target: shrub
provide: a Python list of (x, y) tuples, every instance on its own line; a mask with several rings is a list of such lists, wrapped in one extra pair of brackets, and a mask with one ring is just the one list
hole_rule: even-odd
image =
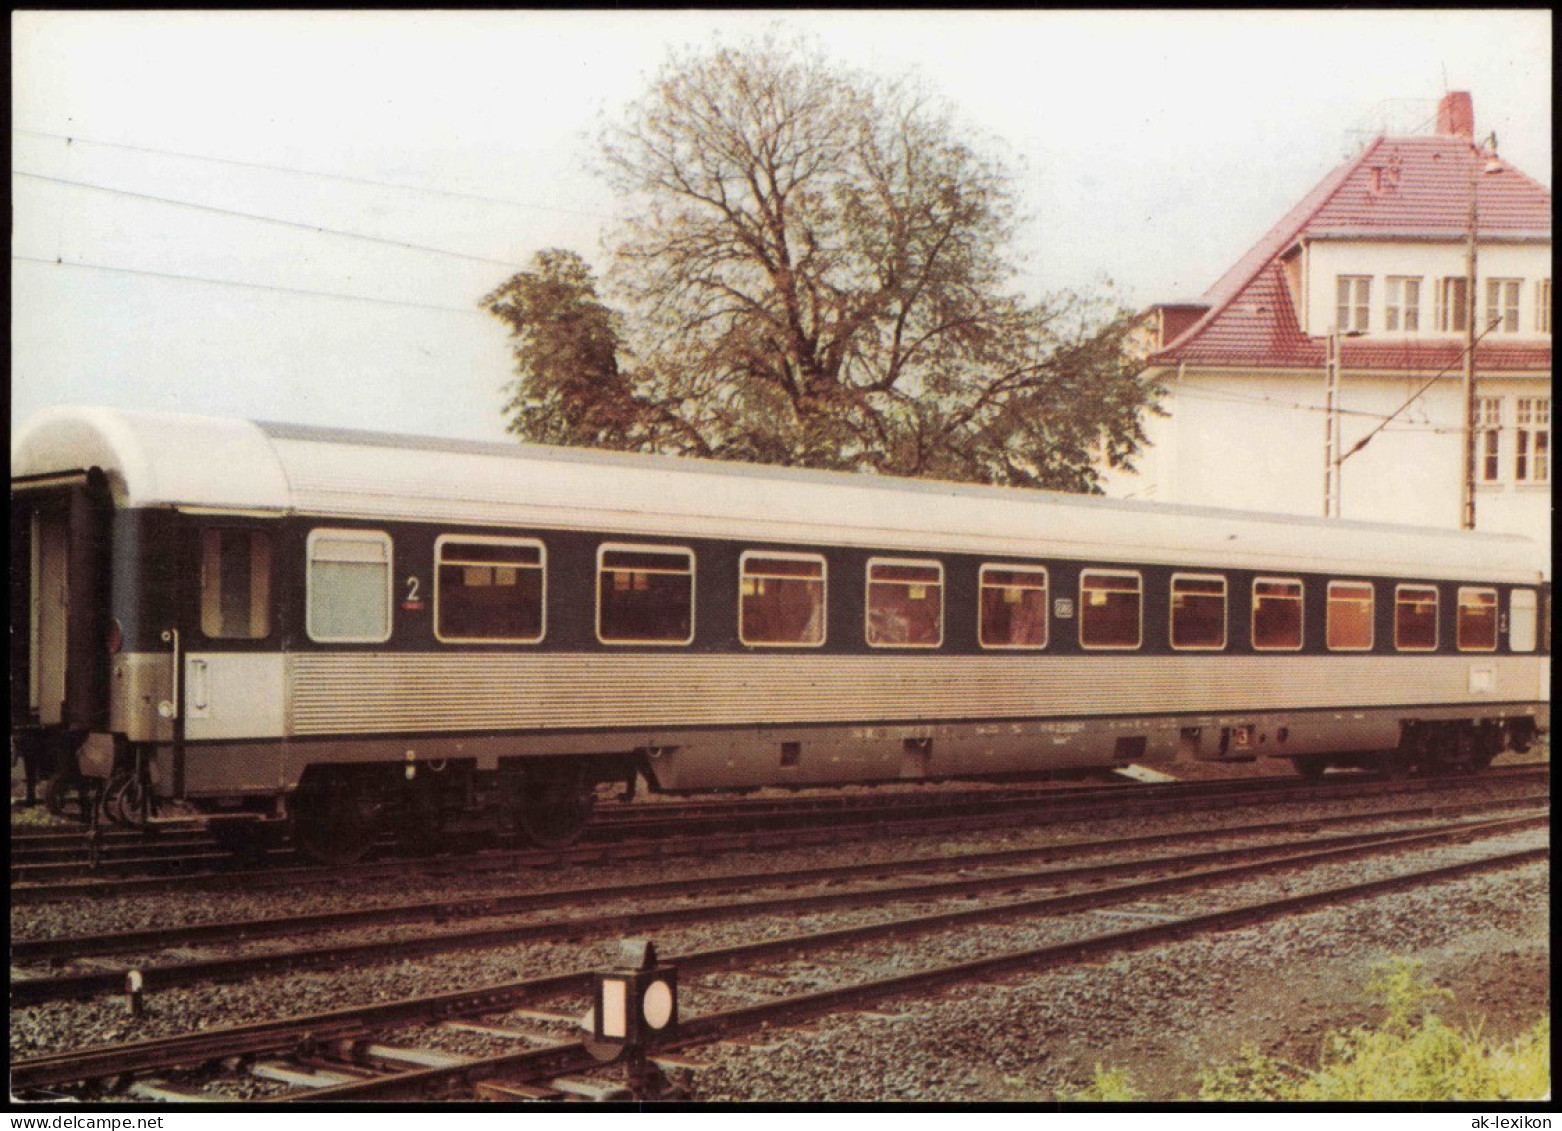
[[(1202, 1071), (1196, 1098), (1207, 1101), (1390, 1101), (1403, 1102), (1538, 1099), (1550, 1089), (1550, 1024), (1547, 1016), (1511, 1042), (1494, 1046), (1479, 1027), (1455, 1029), (1436, 1014), (1438, 1005), (1454, 1000), (1451, 992), (1428, 981), (1420, 961), (1397, 959), (1374, 965), (1366, 989), (1384, 1010), (1382, 1022), (1329, 1035), (1319, 1067), (1308, 1069), (1272, 1058), (1251, 1045), (1244, 1046), (1236, 1061)], [(1092, 1084), (1058, 1098), (1079, 1102), (1130, 1102), (1143, 1099), (1125, 1070), (1097, 1068)]]

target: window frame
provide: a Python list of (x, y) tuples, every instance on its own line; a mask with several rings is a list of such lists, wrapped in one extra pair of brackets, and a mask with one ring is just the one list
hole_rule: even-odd
[[(1436, 329), (1442, 333), (1462, 333), (1466, 331), (1470, 314), (1470, 278), (1464, 275), (1446, 275), (1439, 278), (1436, 294)], [(1454, 302), (1454, 292), (1458, 292), (1459, 301)]]
[(1371, 292), (1372, 275), (1336, 275), (1336, 331), (1340, 333), (1355, 332), (1367, 332), (1370, 328)]
[(1493, 328), (1494, 332), (1504, 334), (1518, 333), (1521, 328), (1521, 309), (1522, 279), (1503, 277), (1487, 277), (1486, 282), (1486, 315), (1485, 326)]
[(1514, 478), (1516, 483), (1533, 484), (1545, 484), (1550, 482), (1551, 397), (1547, 396), (1515, 397), (1514, 454)]
[[(310, 530), (306, 540), (305, 631), (311, 642), (331, 644), (373, 644), (384, 643), (390, 639), (394, 630), (394, 587), (395, 573), (394, 542), (390, 534), (382, 530), (321, 527)], [(327, 539), (345, 541), (372, 542), (382, 545), (385, 551), (383, 562), (385, 577), (384, 596), (385, 630), (382, 636), (320, 636), (314, 623), (316, 585), (314, 569), (316, 558), (315, 549), (318, 542)], [(343, 559), (322, 559), (332, 561)]]
[(1552, 279), (1546, 278), (1537, 281), (1535, 290), (1536, 308), (1534, 323), (1536, 333), (1549, 335), (1552, 331), (1551, 292)]
[(1387, 276), (1385, 282), (1385, 313), (1384, 324), (1385, 332), (1402, 333), (1420, 333), (1421, 284), (1423, 276)]
[[(1091, 651), (1109, 651), (1128, 652), (1142, 649), (1144, 641), (1144, 582), (1142, 572), (1137, 570), (1084, 568), (1080, 570), (1077, 587), (1078, 613), (1078, 641), (1081, 649)], [(1085, 641), (1085, 627), (1087, 604), (1085, 597), (1085, 580), (1091, 576), (1116, 577), (1129, 577), (1135, 580), (1136, 586), (1134, 591), (1137, 598), (1137, 625), (1136, 638), (1134, 644), (1090, 644)]]
[[(1500, 634), (1500, 598), (1496, 588), (1489, 586), (1460, 586), (1457, 591), (1456, 604), (1455, 649), (1462, 653), (1490, 653), (1497, 652)], [(1466, 646), (1463, 639), (1463, 623), (1466, 606), (1465, 598), (1467, 594), (1482, 594), (1490, 597), (1490, 612), (1492, 625), (1490, 646)]]
[[(505, 644), (538, 644), (545, 639), (547, 631), (547, 549), (545, 543), (535, 538), (487, 535), (441, 534), (435, 541), (433, 563), (433, 626), (435, 639), (441, 643), (458, 644), (500, 643)], [(440, 570), (443, 563), (442, 550), (449, 541), (502, 546), (519, 546), (538, 549), (539, 559), (537, 566), (524, 565), (515, 568), (536, 568), (541, 575), (539, 631), (537, 637), (450, 637), (443, 634), (440, 617)], [(497, 566), (503, 563), (470, 563)]]
[[(1539, 595), (1535, 587), (1514, 587), (1509, 594), (1509, 651), (1518, 654), (1529, 654), (1536, 652), (1539, 639), (1539, 622), (1538, 617), (1540, 606)], [(1520, 608), (1518, 600), (1521, 594), (1527, 596), (1527, 647), (1515, 643), (1515, 639), (1522, 639), (1518, 632)]]
[[(604, 645), (621, 645), (637, 647), (687, 647), (695, 640), (697, 621), (697, 555), (692, 547), (672, 544), (604, 542), (598, 545), (595, 558), (594, 595), (595, 612), (594, 627), (597, 643)], [(651, 639), (605, 638), (602, 633), (602, 582), (604, 557), (609, 552), (684, 554), (688, 561), (689, 623), (687, 636), (683, 639)], [(629, 572), (654, 572), (630, 570)]]
[[(864, 640), (869, 647), (887, 649), (914, 649), (929, 650), (942, 648), (945, 634), (947, 577), (943, 562), (935, 559), (925, 559), (870, 557), (865, 564), (864, 571), (865, 586), (863, 599), (864, 619), (863, 624)], [(909, 585), (914, 583), (899, 581), (874, 581), (873, 568), (879, 565), (910, 567), (931, 567), (937, 570), (939, 595), (938, 635), (936, 641), (919, 643), (880, 642), (873, 640), (872, 627), (872, 588), (875, 584), (886, 585)]]
[(1479, 435), (1479, 455), (1480, 481), (1484, 483), (1495, 483), (1501, 480), (1501, 456), (1500, 439), (1503, 398), (1483, 396), (1477, 399), (1476, 429)]
[[(1251, 583), (1249, 612), (1250, 632), (1250, 647), (1257, 652), (1301, 652), (1305, 646), (1306, 634), (1305, 602), (1306, 584), (1300, 577), (1256, 576)], [(1260, 584), (1295, 586), (1297, 591), (1296, 602), (1298, 606), (1298, 632), (1296, 645), (1260, 644), (1257, 639), (1257, 604), (1259, 597), (1257, 589)], [(1292, 599), (1287, 597), (1270, 599)]]
[[(1423, 583), (1398, 583), (1395, 588), (1394, 647), (1396, 652), (1411, 652), (1432, 653), (1437, 651), (1440, 644), (1440, 591), (1436, 586)], [(1401, 644), (1399, 612), (1400, 605), (1412, 602), (1403, 601), (1401, 595), (1406, 590), (1430, 591), (1434, 596), (1433, 603), (1433, 642), (1430, 646), (1410, 645)]]
[[(777, 551), (750, 549), (742, 552), (739, 559), (737, 624), (740, 643), (746, 647), (765, 648), (822, 648), (828, 639), (828, 612), (829, 608), (828, 561), (822, 554), (794, 551)], [(750, 557), (813, 562), (820, 566), (820, 573), (817, 579), (821, 593), (819, 623), (820, 633), (818, 641), (751, 641), (744, 638), (743, 583), (747, 578), (746, 565)], [(815, 580), (793, 578), (789, 580)]]
[[(1325, 626), (1325, 649), (1332, 652), (1344, 652), (1367, 653), (1373, 651), (1375, 643), (1376, 587), (1369, 579), (1330, 579), (1326, 587)], [(1365, 588), (1368, 594), (1367, 609), (1368, 639), (1366, 645), (1336, 645), (1330, 640), (1333, 619), (1334, 591), (1337, 586), (1346, 587)]]
[[(979, 646), (985, 650), (1012, 651), (1043, 651), (1051, 644), (1050, 627), (1052, 594), (1049, 569), (1043, 564), (986, 562), (981, 564), (978, 574), (977, 609), (977, 633)], [(989, 570), (1000, 572), (1022, 572), (1041, 575), (1043, 579), (1041, 590), (1044, 594), (1042, 625), (1042, 641), (1038, 644), (1021, 643), (1017, 644), (987, 643), (983, 637), (984, 627), (982, 612), (985, 592), (989, 587), (985, 580)], [(993, 585), (992, 589), (1005, 589), (1011, 586)], [(1034, 591), (1035, 586), (1018, 586), (1022, 589), (1030, 588)]]
[[(1175, 651), (1201, 651), (1208, 652), (1223, 651), (1229, 646), (1230, 630), (1229, 583), (1224, 574), (1174, 572), (1168, 582), (1168, 644)], [(1175, 640), (1177, 583), (1181, 581), (1219, 582), (1221, 588), (1220, 597), (1222, 607), (1221, 628), (1221, 639), (1219, 644), (1178, 645)], [(1207, 597), (1213, 594), (1199, 594)]]
[[(276, 542), (270, 530), (244, 525), (216, 522), (197, 526), (195, 542), (198, 554), (197, 575), (197, 620), (201, 636), (207, 641), (238, 642), (262, 642), (271, 639), (276, 629), (275, 603), (277, 559)], [(264, 614), (265, 631), (259, 634), (248, 633), (241, 635), (221, 633), (215, 634), (208, 630), (207, 536), (214, 535), (220, 537), (227, 533), (244, 534), (250, 538), (250, 554), (253, 555), (254, 539), (258, 536), (266, 541), (264, 572), (254, 571), (251, 557), (249, 608), (252, 620), (257, 604), (261, 606)], [(216, 610), (221, 621), (221, 586), (220, 567), (221, 549), (217, 554), (219, 571)], [(256, 591), (255, 580), (263, 575), (264, 581), (261, 593)]]

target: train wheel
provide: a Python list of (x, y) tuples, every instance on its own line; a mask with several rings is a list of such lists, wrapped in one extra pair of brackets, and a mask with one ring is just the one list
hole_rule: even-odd
[(547, 848), (563, 847), (576, 842), (588, 824), (594, 808), (595, 793), (578, 767), (528, 772), (517, 801), (516, 817), (520, 830), (534, 845)]
[(353, 788), (351, 784), (333, 783), (327, 787), (298, 791), (292, 806), (293, 835), (298, 850), (309, 858), (323, 864), (337, 866), (352, 864), (362, 859), (376, 844), (381, 829), (384, 806), (378, 797), (366, 789)]
[(1413, 755), (1402, 749), (1398, 749), (1383, 752), (1379, 757), (1378, 766), (1381, 773), (1389, 779), (1402, 779), (1408, 777), (1415, 765)]
[[(79, 793), (74, 773), (65, 769), (60, 769), (51, 774), (43, 784), (42, 794), (47, 810), (55, 816), (65, 818), (73, 799), (72, 795)], [(80, 814), (79, 795), (76, 799), (78, 803), (77, 819), (86, 820), (85, 815)]]
[(1327, 760), (1320, 758), (1299, 758), (1292, 759), (1293, 767), (1302, 778), (1309, 781), (1320, 781), (1329, 767)]
[(261, 821), (216, 820), (208, 823), (207, 830), (220, 849), (247, 863), (259, 863), (264, 859), (273, 842), (273, 829)]
[(404, 799), (397, 831), (398, 846), (406, 853), (417, 856), (433, 855), (443, 850), (447, 845), (438, 795), (427, 789), (415, 791)]

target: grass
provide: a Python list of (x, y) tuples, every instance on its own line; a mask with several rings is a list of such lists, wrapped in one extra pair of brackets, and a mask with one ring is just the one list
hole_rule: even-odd
[[(1498, 1045), (1486, 1037), (1479, 1026), (1456, 1029), (1438, 1015), (1438, 1007), (1454, 1000), (1452, 993), (1427, 981), (1420, 961), (1396, 959), (1374, 965), (1366, 989), (1384, 1010), (1381, 1022), (1329, 1034), (1318, 1066), (1310, 1068), (1282, 1061), (1246, 1045), (1234, 1062), (1205, 1069), (1199, 1077), (1197, 1094), (1182, 1098), (1218, 1102), (1400, 1102), (1537, 1099), (1550, 1089), (1550, 1023), (1548, 1015), (1512, 1041)], [(1127, 1071), (1096, 1066), (1093, 1080), (1081, 1089), (1060, 1091), (1058, 1098), (1066, 1102), (1132, 1102), (1146, 1099)]]

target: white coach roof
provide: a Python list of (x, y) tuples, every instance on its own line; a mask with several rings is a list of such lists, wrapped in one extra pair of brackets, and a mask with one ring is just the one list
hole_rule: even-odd
[(176, 507), (351, 518), (600, 530), (621, 537), (727, 537), (759, 542), (804, 542), (919, 550), (1286, 570), (1311, 570), (1534, 582), (1550, 572), (1544, 548), (1522, 537), (1148, 503), (1069, 494), (512, 444), (467, 442), (98, 408), (61, 408), (45, 411), (27, 424), (12, 443), (13, 479), (101, 467), (120, 507)]

